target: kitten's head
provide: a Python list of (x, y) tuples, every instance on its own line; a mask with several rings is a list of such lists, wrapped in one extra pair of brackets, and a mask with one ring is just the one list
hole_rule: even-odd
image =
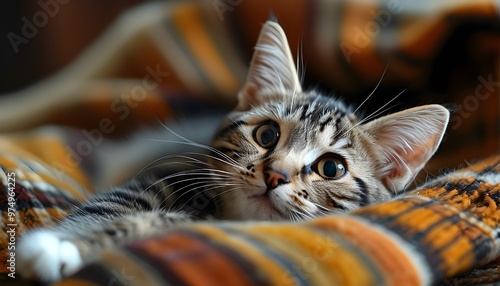
[(439, 145), (448, 121), (449, 111), (438, 105), (429, 105), (411, 109), (383, 117), (364, 124), (342, 102), (314, 91), (303, 91), (284, 32), (276, 22), (267, 22), (262, 29), (253, 57), (246, 83), (238, 95), (238, 105), (218, 131), (212, 146), (225, 155), (211, 162), (221, 172), (213, 175), (222, 179), (225, 186), (221, 197), (223, 212), (230, 219), (283, 220), (311, 218), (329, 212), (350, 210), (389, 198), (403, 190), (433, 154)]

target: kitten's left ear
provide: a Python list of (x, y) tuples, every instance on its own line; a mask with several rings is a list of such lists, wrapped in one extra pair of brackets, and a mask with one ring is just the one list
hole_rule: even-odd
[(242, 111), (247, 110), (253, 106), (258, 106), (264, 103), (266, 99), (261, 92), (269, 89), (273, 90), (283, 90), (289, 93), (300, 93), (302, 90), (285, 33), (279, 24), (273, 21), (267, 21), (261, 30), (254, 52), (246, 82), (238, 95), (238, 103), (236, 110)]
[(440, 105), (428, 105), (414, 108), (413, 108), (383, 117), (363, 125), (364, 129), (375, 137), (375, 144), (379, 146), (379, 157), (382, 161), (378, 163), (382, 181), (386, 187), (394, 192), (402, 191), (414, 178), (436, 151), (443, 137), (449, 118), (449, 111)]

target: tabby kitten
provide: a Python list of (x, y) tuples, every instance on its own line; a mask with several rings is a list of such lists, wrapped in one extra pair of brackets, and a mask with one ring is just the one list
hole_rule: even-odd
[[(188, 171), (164, 178), (164, 174), (150, 175), (116, 188), (112, 192), (100, 194), (83, 205), (55, 228), (37, 230), (26, 234), (21, 240), (19, 250), (19, 268), (24, 277), (37, 277), (46, 281), (54, 281), (70, 274), (98, 255), (100, 249), (164, 232), (176, 225), (188, 223), (195, 219), (211, 217), (226, 220), (304, 220), (327, 214), (349, 210), (388, 199), (402, 191), (433, 154), (439, 145), (448, 121), (449, 112), (439, 105), (429, 105), (410, 109), (365, 123), (340, 101), (313, 91), (302, 90), (284, 32), (277, 23), (269, 21), (263, 27), (257, 43), (246, 83), (238, 95), (238, 104), (216, 133), (207, 162), (205, 168)], [(195, 207), (200, 198), (214, 205)]]

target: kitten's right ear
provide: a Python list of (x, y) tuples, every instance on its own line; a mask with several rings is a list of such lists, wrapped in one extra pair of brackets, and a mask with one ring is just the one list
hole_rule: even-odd
[(256, 106), (263, 104), (266, 100), (261, 91), (272, 90), (285, 91), (291, 93), (300, 93), (302, 89), (285, 33), (279, 24), (273, 21), (267, 21), (264, 25), (260, 33), (254, 52), (246, 82), (238, 95), (238, 104), (235, 110), (244, 111)]
[(433, 104), (413, 108), (379, 118), (363, 125), (363, 128), (371, 134), (375, 140), (374, 144), (378, 145), (380, 154), (381, 162), (379, 162), (379, 172), (382, 181), (386, 187), (395, 193), (404, 189), (424, 166), (437, 149), (443, 137), (449, 118), (449, 111), (442, 106)]

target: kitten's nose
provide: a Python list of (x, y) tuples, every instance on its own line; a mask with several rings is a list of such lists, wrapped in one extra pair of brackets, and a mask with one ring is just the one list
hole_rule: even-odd
[(281, 172), (274, 170), (270, 168), (267, 168), (264, 173), (265, 177), (265, 181), (268, 188), (273, 189), (282, 184), (285, 184), (290, 182), (288, 175), (285, 174)]

